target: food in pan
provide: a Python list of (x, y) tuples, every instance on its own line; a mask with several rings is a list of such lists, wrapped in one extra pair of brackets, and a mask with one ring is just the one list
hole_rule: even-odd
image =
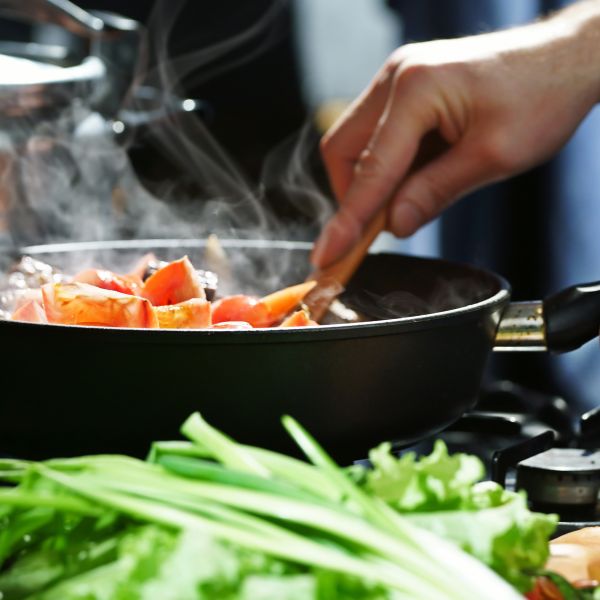
[(310, 317), (302, 302), (316, 282), (305, 282), (278, 290), (262, 297), (243, 294), (221, 296), (217, 295), (217, 276), (211, 272), (196, 269), (187, 256), (168, 262), (159, 260), (152, 254), (145, 254), (129, 272), (117, 273), (106, 269), (88, 268), (69, 276), (40, 261), (25, 256), (11, 273), (3, 304), (11, 307), (8, 318), (19, 321), (68, 325), (114, 327), (180, 329), (248, 329), (272, 327), (303, 327), (318, 325)]

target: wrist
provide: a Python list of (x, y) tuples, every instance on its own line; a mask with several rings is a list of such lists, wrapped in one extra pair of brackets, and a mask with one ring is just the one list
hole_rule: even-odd
[(573, 79), (577, 78), (577, 87), (589, 96), (590, 107), (600, 101), (600, 0), (582, 0), (552, 16), (545, 22), (556, 39), (556, 45), (563, 46), (564, 52), (558, 54), (558, 61), (562, 58), (565, 62), (565, 67), (572, 70)]

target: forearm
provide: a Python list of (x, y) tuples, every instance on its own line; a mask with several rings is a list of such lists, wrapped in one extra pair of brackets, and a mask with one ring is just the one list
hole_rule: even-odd
[(553, 71), (557, 71), (557, 79), (561, 79), (562, 87), (567, 81), (579, 80), (578, 89), (587, 91), (591, 105), (600, 102), (600, 0), (582, 0), (549, 16), (540, 24), (543, 29), (543, 34), (553, 38), (551, 47), (552, 57), (545, 66)]

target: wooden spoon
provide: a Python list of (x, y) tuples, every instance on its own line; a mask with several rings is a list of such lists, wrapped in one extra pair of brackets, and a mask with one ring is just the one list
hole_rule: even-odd
[[(304, 304), (310, 309), (312, 319), (319, 322), (327, 311), (330, 305), (343, 290), (345, 286), (361, 263), (373, 241), (386, 226), (388, 206), (387, 204), (378, 212), (366, 228), (356, 245), (343, 257), (325, 269), (316, 271), (310, 274), (307, 280), (317, 280), (317, 285), (310, 293)], [(450, 146), (437, 130), (424, 135), (416, 156), (406, 176), (408, 176), (441, 155), (448, 150)]]
[(317, 281), (317, 284), (304, 300), (304, 304), (308, 309), (312, 320), (320, 322), (334, 300), (339, 296), (362, 262), (374, 240), (385, 227), (387, 215), (387, 205), (384, 209), (380, 210), (365, 229), (356, 244), (350, 249), (348, 253), (324, 269), (315, 270), (307, 277), (306, 281)]

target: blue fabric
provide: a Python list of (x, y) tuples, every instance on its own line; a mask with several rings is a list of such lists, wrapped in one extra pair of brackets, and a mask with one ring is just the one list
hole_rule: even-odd
[[(527, 22), (533, 19), (543, 10), (546, 3), (534, 0), (394, 0), (390, 4), (400, 13), (406, 28), (404, 38), (408, 41), (418, 41), (443, 37), (453, 37), (472, 34), (515, 25)], [(556, 5), (561, 3), (550, 3)]]
[[(542, 212), (538, 223), (531, 223), (531, 227), (539, 229), (534, 239), (546, 241), (539, 250), (544, 273), (541, 285), (547, 293), (572, 284), (600, 280), (600, 109), (594, 109), (567, 145), (543, 170), (543, 185), (533, 192), (545, 196), (539, 199)], [(521, 24), (566, 5), (571, 2), (533, 0), (390, 0), (389, 5), (398, 12), (403, 24), (403, 40), (410, 42), (467, 35)], [(527, 202), (531, 189), (519, 189), (511, 181), (491, 186), (462, 201), (447, 214), (440, 235), (445, 236), (441, 252), (451, 258), (465, 260), (493, 268), (503, 264), (502, 257), (510, 249), (510, 227), (503, 204), (508, 196), (517, 201)], [(596, 339), (575, 352), (547, 359), (547, 368), (559, 382), (578, 411), (600, 404), (600, 347)], [(527, 263), (527, 253), (523, 252), (523, 261)]]

